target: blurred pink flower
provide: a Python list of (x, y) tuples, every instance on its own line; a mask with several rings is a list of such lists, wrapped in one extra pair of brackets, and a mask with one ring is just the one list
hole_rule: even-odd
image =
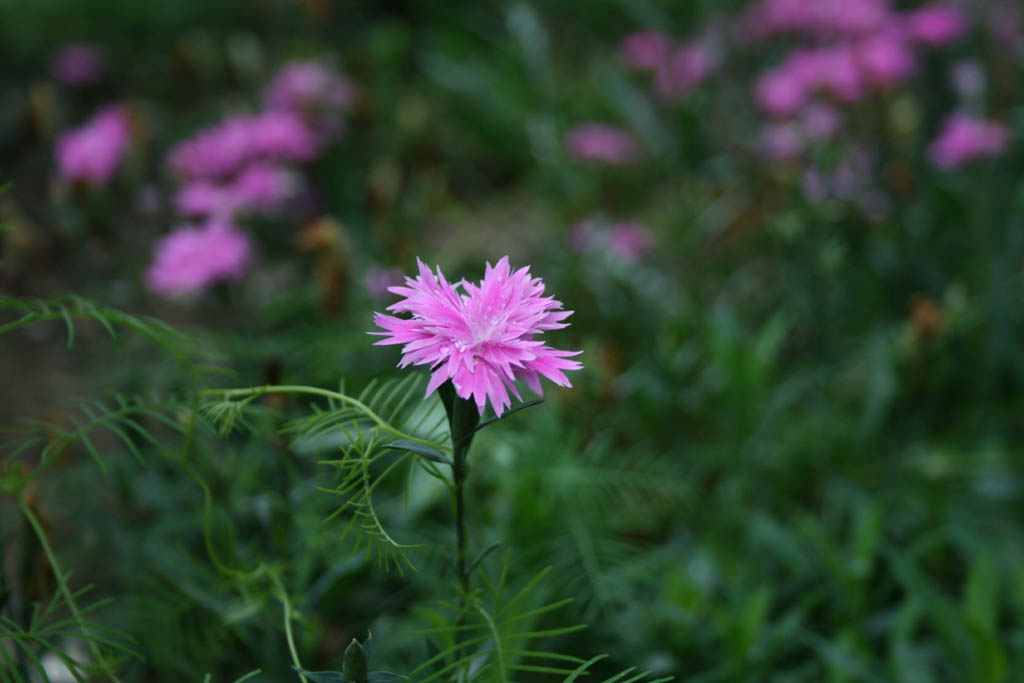
[(611, 164), (622, 164), (634, 160), (638, 154), (638, 147), (632, 135), (624, 129), (595, 123), (586, 123), (578, 126), (569, 131), (566, 137), (566, 144), (573, 156), (580, 160), (605, 162)]
[(102, 52), (98, 46), (87, 43), (70, 43), (62, 46), (53, 54), (50, 65), (50, 73), (58, 82), (72, 86), (82, 86), (94, 83), (102, 77), (105, 67), (105, 61)]
[(848, 37), (860, 35), (876, 30), (885, 22), (890, 12), (890, 2), (886, 0), (761, 0), (749, 6), (740, 19), (738, 25), (741, 37), (750, 40), (757, 40), (784, 33), (803, 33), (815, 38)]
[(784, 68), (777, 68), (764, 73), (757, 81), (755, 85), (755, 97), (761, 110), (769, 115), (777, 117), (787, 117), (793, 115), (805, 106), (809, 97), (808, 84), (803, 80)]
[(392, 287), (400, 286), (403, 282), (404, 278), (404, 274), (400, 269), (392, 267), (386, 268), (375, 266), (369, 266), (364, 273), (364, 286), (370, 298), (379, 299), (386, 297)]
[(126, 111), (121, 106), (112, 106), (102, 110), (83, 126), (65, 133), (57, 140), (55, 152), (60, 175), (67, 181), (83, 183), (96, 186), (106, 183), (118, 168), (130, 142), (130, 122)]
[(297, 185), (297, 179), (294, 174), (279, 166), (263, 162), (256, 162), (244, 168), (235, 180), (231, 187), (240, 208), (267, 211), (276, 210), (286, 201), (295, 196)]
[(315, 157), (320, 147), (318, 136), (310, 129), (300, 116), (288, 111), (268, 111), (252, 119), (252, 145), (256, 155), (274, 159), (293, 161), (308, 161)]
[(184, 216), (229, 215), (235, 210), (234, 199), (230, 186), (220, 184), (206, 180), (196, 180), (188, 183), (179, 190), (175, 198), (175, 206), (178, 212)]
[(160, 295), (169, 297), (196, 293), (216, 281), (237, 279), (242, 275), (248, 260), (250, 248), (248, 237), (230, 224), (219, 220), (214, 220), (201, 227), (182, 226), (160, 240), (155, 247), (154, 260), (144, 276), (149, 289)]
[(642, 224), (629, 221), (621, 221), (611, 226), (608, 232), (608, 244), (612, 254), (624, 261), (632, 263), (640, 260), (650, 252), (652, 242), (650, 231)]
[(297, 61), (284, 66), (277, 74), (267, 89), (266, 98), (267, 105), (273, 109), (294, 110), (304, 112), (313, 109), (324, 109), (344, 110), (353, 106), (359, 97), (359, 90), (350, 80), (332, 71), (318, 61)]
[(865, 80), (853, 49), (848, 45), (839, 45), (834, 47), (821, 50), (816, 56), (817, 62), (817, 84), (836, 98), (843, 101), (855, 101), (865, 96)]
[(891, 29), (876, 33), (860, 41), (856, 47), (856, 56), (865, 81), (878, 88), (887, 89), (907, 80), (912, 74), (915, 68), (915, 59), (900, 32)]
[(642, 31), (629, 34), (623, 39), (621, 48), (624, 59), (632, 68), (652, 70), (659, 68), (668, 60), (672, 47), (672, 41), (666, 34), (656, 31)]
[(958, 39), (966, 32), (967, 22), (961, 11), (951, 6), (937, 4), (923, 7), (914, 11), (902, 15), (903, 28), (908, 40), (926, 45), (939, 46), (948, 44)]
[(406, 278), (405, 285), (389, 290), (404, 298), (386, 309), (395, 313), (410, 313), (411, 319), (376, 313), (375, 322), (385, 332), (370, 332), (385, 337), (374, 345), (404, 345), (399, 366), (426, 365), (433, 371), (425, 393), (430, 394), (446, 381), (451, 380), (457, 395), (465, 400), (472, 397), (482, 415), (488, 401), (498, 417), (511, 405), (510, 393), (520, 398), (514, 381), (522, 380), (538, 395), (542, 394), (541, 374), (559, 386), (572, 386), (563, 371), (580, 369), (583, 365), (567, 358), (581, 353), (554, 349), (533, 337), (545, 331), (567, 327), (563, 321), (573, 312), (562, 310), (561, 303), (544, 294), (544, 282), (531, 276), (527, 267), (512, 271), (506, 256), (494, 266), (487, 262), (483, 280), (477, 286), (463, 279), (452, 286), (438, 268), (435, 276), (423, 262), (418, 262), (419, 274), (416, 279)]
[(933, 162), (939, 167), (949, 168), (961, 165), (976, 158), (996, 156), (1002, 152), (1008, 143), (1008, 130), (1002, 123), (973, 117), (963, 113), (954, 113), (946, 119), (938, 135), (929, 148), (929, 153)]
[(297, 113), (281, 110), (272, 110), (256, 115), (234, 115), (218, 125), (200, 132), (194, 137), (176, 145), (169, 153), (168, 162), (175, 171), (188, 178), (215, 177), (229, 175), (250, 161), (260, 158), (291, 161), (308, 161), (318, 153), (322, 141)]
[(294, 195), (296, 182), (291, 173), (281, 167), (265, 162), (256, 162), (244, 168), (231, 183), (218, 183), (207, 180), (195, 180), (185, 185), (176, 196), (176, 208), (181, 215), (194, 216), (213, 215), (227, 217), (241, 211), (273, 211)]
[(797, 124), (790, 122), (782, 123), (766, 124), (762, 127), (760, 137), (760, 147), (764, 156), (770, 160), (788, 160), (797, 156), (805, 149), (805, 141)]
[(660, 95), (667, 98), (675, 98), (680, 97), (705, 80), (713, 71), (716, 65), (714, 56), (711, 51), (705, 44), (695, 43), (676, 50), (665, 60), (657, 66), (655, 76), (655, 86)]

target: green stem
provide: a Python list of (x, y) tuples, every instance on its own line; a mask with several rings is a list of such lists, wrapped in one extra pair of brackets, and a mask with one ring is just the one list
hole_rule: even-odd
[[(58, 589), (67, 603), (74, 619), (84, 635), (88, 635), (88, 627), (79, 610), (67, 585), (67, 578), (60, 569), (59, 565), (41, 524), (29, 507), (19, 498), (18, 504), (21, 511), (32, 527), (41, 545), (53, 571), (58, 584)], [(94, 659), (99, 662), (110, 679), (116, 683), (121, 683), (100, 652), (94, 641), (86, 637)]]
[[(303, 669), (298, 655), (291, 624), (293, 617), (293, 612), (291, 602), (279, 578), (275, 572), (270, 574), (278, 599), (282, 602), (284, 625), (286, 638), (294, 666), (298, 669)], [(302, 683), (308, 683), (308, 679), (302, 674), (298, 673), (299, 678)]]
[(469, 472), (466, 463), (467, 449), (460, 447), (455, 449), (452, 468), (454, 483), (457, 547), (455, 562), (457, 576), (463, 593), (468, 595), (470, 586), (468, 573), (466, 567), (467, 536), (465, 518), (465, 504), (464, 485)]

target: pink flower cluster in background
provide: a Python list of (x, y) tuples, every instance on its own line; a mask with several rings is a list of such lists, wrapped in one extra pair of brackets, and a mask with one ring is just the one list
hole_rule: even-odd
[[(353, 85), (317, 62), (295, 62), (284, 67), (272, 81), (265, 94), (267, 109), (255, 114), (235, 114), (172, 148), (166, 162), (184, 181), (175, 198), (175, 208), (180, 215), (206, 221), (202, 227), (186, 226), (177, 229), (156, 245), (154, 261), (146, 277), (150, 289), (162, 295), (173, 296), (197, 291), (214, 281), (238, 277), (243, 270), (250, 251), (248, 238), (233, 225), (239, 215), (249, 213), (272, 213), (302, 193), (302, 182), (295, 166), (314, 160), (341, 129), (341, 116), (353, 106), (358, 93)], [(190, 257), (196, 261), (195, 267), (185, 267)], [(205, 250), (201, 257), (191, 256)]]
[(646, 225), (631, 221), (619, 221), (607, 226), (597, 220), (586, 220), (576, 224), (569, 232), (569, 246), (580, 253), (603, 253), (614, 260), (626, 263), (635, 263), (641, 261), (651, 251), (653, 239)]
[(568, 359), (581, 352), (553, 349), (534, 337), (546, 331), (568, 327), (564, 321), (573, 312), (564, 310), (560, 302), (545, 294), (542, 279), (531, 276), (528, 267), (512, 270), (506, 256), (495, 265), (487, 263), (483, 280), (477, 285), (464, 280), (450, 284), (438, 267), (436, 275), (420, 260), (418, 278), (406, 278), (404, 286), (392, 287), (389, 291), (404, 298), (386, 308), (393, 313), (410, 315), (409, 319), (376, 312), (374, 322), (385, 332), (370, 332), (383, 337), (376, 345), (403, 345), (400, 367), (425, 364), (433, 371), (426, 390), (428, 396), (446, 381), (451, 381), (459, 398), (474, 400), (482, 416), (488, 401), (498, 417), (511, 405), (510, 393), (520, 399), (515, 382), (522, 379), (537, 395), (542, 395), (541, 375), (561, 386), (572, 386), (564, 372), (583, 368), (580, 362)]
[(750, 41), (755, 41), (777, 35), (789, 33), (805, 34), (817, 38), (833, 38), (839, 36), (856, 36), (878, 29), (888, 19), (891, 9), (890, 0), (761, 0), (749, 6), (740, 18), (738, 25), (742, 37)]
[(244, 273), (250, 251), (249, 238), (230, 223), (219, 220), (213, 220), (202, 226), (180, 226), (157, 243), (155, 250), (155, 259), (146, 273), (146, 284), (153, 291), (166, 296), (178, 296), (196, 293), (215, 281), (237, 279)]
[(186, 216), (233, 215), (244, 210), (271, 212), (277, 209), (296, 194), (300, 181), (293, 172), (282, 166), (267, 162), (254, 162), (238, 173), (230, 182), (218, 183), (208, 180), (196, 180), (184, 186), (177, 194), (175, 205), (179, 213)]
[(185, 178), (216, 178), (230, 175), (249, 162), (269, 160), (288, 162), (305, 162), (315, 157), (320, 150), (321, 143), (316, 133), (299, 114), (287, 111), (270, 110), (256, 115), (234, 115), (218, 125), (201, 132), (194, 137), (181, 143), (170, 151), (168, 161), (172, 169)]
[(717, 59), (713, 50), (707, 42), (698, 41), (680, 46), (675, 45), (667, 34), (655, 31), (641, 31), (629, 35), (623, 40), (621, 48), (624, 59), (632, 68), (654, 72), (655, 92), (667, 99), (680, 99), (712, 74), (717, 65)]
[(66, 132), (57, 140), (55, 152), (59, 173), (64, 180), (94, 186), (102, 185), (109, 181), (119, 166), (131, 142), (131, 127), (127, 112), (122, 106), (111, 106), (102, 110), (86, 123), (78, 128)]
[(783, 33), (795, 34), (811, 41), (810, 46), (798, 46), (779, 64), (761, 74), (754, 86), (754, 96), (760, 110), (775, 121), (763, 125), (760, 141), (761, 152), (770, 159), (787, 159), (800, 155), (812, 141), (830, 138), (839, 131), (839, 118), (826, 102), (845, 103), (859, 100), (878, 92), (889, 92), (911, 79), (917, 70), (919, 48), (947, 45), (961, 38), (967, 30), (967, 18), (960, 9), (948, 4), (938, 3), (903, 12), (894, 11), (889, 0), (757, 0), (741, 17), (737, 25), (741, 38), (752, 42)]
[(584, 123), (570, 130), (566, 136), (566, 145), (571, 154), (578, 160), (603, 162), (609, 164), (624, 164), (635, 160), (638, 155), (638, 146), (632, 134), (621, 128), (595, 123)]
[(299, 113), (326, 137), (332, 137), (340, 132), (343, 119), (340, 115), (351, 111), (360, 98), (359, 90), (351, 80), (327, 68), (320, 61), (298, 61), (285, 66), (279, 72), (266, 90), (265, 101), (269, 109), (279, 111), (289, 111)]
[(929, 148), (930, 157), (938, 167), (949, 168), (961, 165), (974, 159), (995, 156), (1004, 150), (1008, 142), (1008, 132), (1005, 126), (997, 122), (973, 117), (963, 113), (953, 113), (944, 123), (938, 135)]
[(56, 50), (51, 59), (50, 66), (50, 73), (53, 78), (64, 85), (73, 86), (84, 86), (92, 84), (100, 80), (105, 70), (105, 61), (102, 51), (97, 46), (87, 43), (70, 43), (62, 46)]

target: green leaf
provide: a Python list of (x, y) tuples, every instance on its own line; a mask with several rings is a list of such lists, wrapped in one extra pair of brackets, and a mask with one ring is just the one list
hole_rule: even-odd
[(346, 683), (367, 683), (367, 660), (366, 653), (361, 644), (354, 637), (345, 652), (342, 667), (343, 678)]
[(393, 683), (397, 681), (407, 681), (412, 680), (407, 676), (401, 675), (385, 671), (376, 671), (374, 672), (369, 672), (367, 677), (368, 683)]
[(445, 464), (451, 466), (452, 461), (437, 450), (428, 446), (405, 440), (399, 439), (388, 444), (383, 448), (390, 449), (401, 450), (411, 452), (434, 462)]
[(296, 667), (291, 667), (296, 671), (314, 683), (345, 683), (345, 680), (341, 672), (333, 671), (325, 671), (315, 672)]

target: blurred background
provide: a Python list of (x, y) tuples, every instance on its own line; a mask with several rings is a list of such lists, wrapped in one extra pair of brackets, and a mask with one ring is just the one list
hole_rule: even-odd
[[(589, 629), (553, 639), (552, 648), (584, 658), (607, 652), (605, 674), (633, 665), (685, 681), (1006, 681), (1024, 671), (1024, 533), (1021, 528), (1024, 296), (1024, 8), (1012, 0), (921, 2), (893, 0), (612, 0), (349, 2), (338, 0), (0, 0), (0, 291), (18, 299), (69, 294), (174, 325), (234, 374), (221, 385), (276, 383), (362, 389), (372, 378), (397, 376), (397, 349), (371, 347), (372, 314), (395, 301), (387, 289), (414, 272), (417, 256), (455, 280), (481, 277), (485, 261), (526, 265), (574, 315), (550, 343), (584, 351), (571, 389), (549, 388), (545, 402), (482, 433), (473, 453), (471, 534), (477, 550), (502, 540), (516, 581), (552, 566), (543, 583), (548, 598), (575, 597), (540, 624), (589, 623)], [(124, 681), (229, 680), (260, 667), (268, 680), (288, 680), (290, 661), (274, 596), (240, 589), (217, 573), (202, 547), (203, 524), (230, 541), (239, 564), (284, 557), (303, 663), (310, 669), (336, 668), (346, 643), (373, 630), (375, 667), (405, 673), (429, 657), (421, 638), (410, 635), (454, 589), (443, 548), (452, 544), (445, 489), (413, 475), (380, 488), (380, 514), (400, 541), (426, 545), (410, 554), (419, 572), (386, 573), (341, 535), (345, 520), (331, 520), (329, 447), (278, 436), (283, 418), (308, 411), (308, 402), (280, 399), (255, 415), (252, 437), (202, 438), (197, 462), (215, 498), (215, 519), (203, 516), (203, 492), (160, 444), (99, 432), (90, 447), (75, 442), (25, 493), (76, 585), (106, 599), (93, 617), (135, 640), (120, 669)], [(138, 395), (170, 410), (195, 382), (178, 359), (130, 332), (111, 338), (100, 323), (76, 324), (73, 344), (60, 317), (0, 335), (0, 420), (15, 445), (28, 424), (74, 435), (91, 417), (80, 401)], [(57, 589), (12, 498), (2, 494), (2, 614), (20, 624)], [(36, 446), (4, 451), (4, 470), (32, 463)]]

